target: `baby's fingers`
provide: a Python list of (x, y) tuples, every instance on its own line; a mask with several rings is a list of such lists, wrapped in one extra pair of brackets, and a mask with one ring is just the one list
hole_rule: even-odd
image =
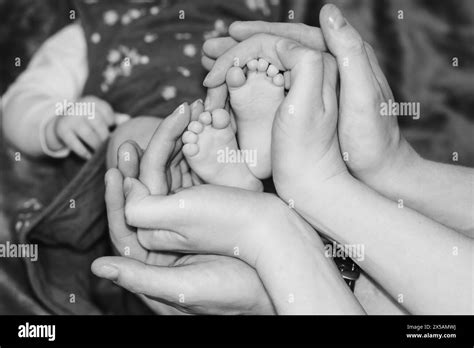
[(111, 126), (115, 125), (116, 121), (114, 112), (111, 106), (106, 102), (98, 98), (95, 102), (95, 113), (97, 117), (95, 118), (100, 118), (105, 122), (108, 127)]
[(90, 124), (99, 137), (101, 141), (101, 142), (105, 142), (109, 136), (110, 132), (109, 127), (105, 120), (101, 117), (96, 117), (95, 119), (91, 120)]
[(210, 71), (214, 65), (215, 61), (215, 60), (203, 55), (201, 58), (201, 65), (208, 71)]
[(72, 151), (80, 157), (86, 159), (90, 159), (91, 157), (91, 153), (87, 148), (79, 139), (75, 133), (73, 131), (69, 130), (64, 133), (61, 137), (61, 139), (66, 146)]
[(80, 139), (91, 148), (95, 150), (98, 149), (102, 142), (99, 136), (95, 131), (93, 127), (90, 123), (86, 122), (83, 122), (76, 127), (75, 132)]

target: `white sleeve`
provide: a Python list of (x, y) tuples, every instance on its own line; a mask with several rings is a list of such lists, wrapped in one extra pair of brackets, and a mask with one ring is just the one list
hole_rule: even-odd
[(27, 68), (9, 88), (3, 98), (4, 115), (8, 117), (21, 118), (17, 123), (24, 126), (33, 125), (37, 128), (31, 131), (31, 135), (38, 134), (43, 152), (49, 156), (58, 157), (66, 157), (69, 152), (66, 148), (54, 152), (47, 148), (45, 140), (44, 127), (55, 115), (55, 107), (57, 103), (61, 103), (65, 100), (70, 102), (76, 100), (81, 96), (88, 73), (87, 60), (87, 48), (83, 30), (79, 24), (75, 23), (67, 26), (45, 41), (32, 58)]

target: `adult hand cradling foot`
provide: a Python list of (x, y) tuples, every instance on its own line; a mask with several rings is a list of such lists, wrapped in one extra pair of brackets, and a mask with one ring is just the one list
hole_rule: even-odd
[[(340, 276), (333, 262), (324, 256), (322, 242), (314, 231), (286, 205), (275, 196), (263, 193), (206, 185), (184, 189), (173, 195), (164, 196), (168, 191), (161, 191), (162, 195), (150, 195), (150, 191), (143, 183), (143, 177), (165, 178), (163, 174), (146, 175), (144, 162), (140, 166), (140, 181), (128, 178), (124, 184), (127, 199), (125, 214), (129, 225), (139, 227), (138, 238), (140, 245), (147, 249), (194, 253), (218, 254), (222, 257), (236, 257), (255, 268), (269, 294), (278, 313), (362, 313), (361, 308)], [(162, 164), (156, 163), (149, 167), (166, 169), (165, 163), (173, 163), (170, 157), (178, 152), (175, 139), (184, 131), (184, 127), (168, 126), (173, 122), (178, 123), (182, 115), (173, 115), (159, 126), (143, 158), (159, 158)], [(127, 275), (134, 274), (120, 268), (125, 260), (121, 259), (112, 266), (117, 270), (110, 278), (127, 288), (131, 288)], [(110, 267), (110, 259), (105, 258), (95, 262), (93, 270), (104, 277), (111, 275), (100, 272)], [(215, 284), (206, 284), (207, 289), (193, 289), (190, 294), (197, 293), (215, 298)], [(292, 61), (295, 65), (299, 56), (304, 59), (306, 54), (292, 53), (283, 46), (283, 54), (293, 57)], [(233, 277), (224, 263), (220, 262), (222, 274), (216, 273), (223, 282), (222, 276)], [(255, 279), (246, 274), (245, 281), (254, 283), (249, 288), (263, 289), (259, 283), (254, 284)], [(252, 299), (266, 302), (266, 296), (253, 294)], [(160, 131), (163, 127), (177, 130), (173, 133)], [(314, 290), (326, 295), (319, 297), (313, 297)], [(293, 245), (296, 250), (292, 249), (283, 252), (286, 245)], [(183, 269), (181, 264), (176, 270), (177, 278)], [(155, 298), (163, 298), (155, 292), (155, 296), (148, 292), (146, 294)], [(179, 293), (177, 288), (174, 299), (179, 302)], [(161, 301), (171, 302), (169, 295)], [(165, 185), (158, 185), (159, 180), (153, 179), (156, 187)], [(111, 183), (107, 183), (107, 190), (111, 189)], [(219, 260), (219, 256), (213, 256), (213, 260)], [(178, 306), (188, 306), (178, 302)], [(312, 63), (303, 60), (302, 64)], [(194, 269), (194, 276), (199, 275)], [(283, 251), (276, 254), (274, 250)], [(208, 265), (202, 269), (209, 270)], [(132, 265), (132, 260), (126, 260)], [(173, 269), (167, 268), (168, 273)], [(136, 163), (135, 159), (129, 163)]]
[[(112, 239), (117, 249), (132, 245), (132, 258), (101, 258), (94, 263), (93, 270), (97, 275), (116, 281), (119, 285), (185, 311), (215, 313), (271, 313), (274, 309), (279, 314), (358, 314), (364, 311), (340, 276), (332, 260), (325, 256), (322, 242), (315, 230), (340, 243), (351, 245), (364, 245), (365, 255), (357, 264), (394, 298), (403, 297), (403, 308), (412, 313), (470, 313), (466, 305), (471, 300), (470, 283), (473, 227), (468, 215), (473, 201), (467, 194), (472, 170), (428, 163), (419, 157), (401, 135), (395, 117), (381, 117), (380, 106), (394, 98), (373, 52), (335, 6), (327, 4), (320, 13), (321, 30), (294, 24), (251, 22), (236, 23), (230, 29), (231, 38), (211, 39), (204, 47), (203, 65), (212, 68), (204, 83), (210, 88), (206, 104), (210, 114), (203, 113), (203, 106), (194, 104), (191, 111), (185, 106), (182, 114), (176, 112), (159, 126), (140, 161), (141, 150), (131, 143), (123, 145), (133, 156), (129, 164), (119, 163), (120, 172), (113, 169), (108, 173), (107, 200)], [(252, 104), (239, 107), (240, 90), (255, 87), (255, 71), (266, 74), (259, 83), (268, 83), (272, 76), (284, 76), (286, 95), (262, 122), (247, 116)], [(213, 161), (215, 151), (230, 144), (235, 151), (243, 147), (256, 148), (272, 153), (257, 171), (239, 165), (239, 175), (233, 175), (232, 167)], [(270, 166), (278, 196), (263, 193), (239, 178), (261, 179), (269, 173)], [(228, 114), (225, 126), (218, 126), (218, 109), (225, 107), (226, 97), (229, 92), (232, 117), (236, 118), (237, 135), (232, 133)], [(439, 181), (459, 179), (441, 203), (428, 201), (430, 196), (441, 196)], [(424, 169), (435, 166), (440, 173), (438, 178), (424, 180)], [(216, 295), (215, 288), (226, 283), (226, 294)], [(157, 262), (154, 255), (167, 255), (171, 260)], [(193, 155), (208, 153), (204, 161), (193, 160)], [(399, 196), (407, 202), (402, 210), (397, 203)], [(457, 297), (450, 296), (453, 284), (457, 286)], [(415, 174), (410, 178), (401, 178), (399, 172)], [(227, 127), (226, 138), (216, 134)], [(412, 194), (406, 187), (415, 192), (434, 192), (429, 194)], [(188, 145), (184, 155), (181, 151), (183, 141)], [(252, 66), (263, 61), (261, 69)], [(340, 78), (339, 101), (337, 74)], [(139, 229), (137, 234), (127, 224)], [(457, 208), (441, 208), (447, 204)], [(183, 293), (186, 301), (178, 301)]]
[(202, 105), (199, 101), (190, 106), (184, 105), (163, 121), (158, 127), (143, 155), (141, 149), (134, 143), (126, 142), (118, 150), (118, 169), (110, 169), (106, 176), (106, 200), (111, 239), (115, 247), (123, 257), (103, 257), (93, 262), (92, 269), (96, 275), (112, 280), (132, 292), (139, 294), (148, 305), (159, 314), (193, 313), (198, 314), (252, 314), (270, 314), (274, 312), (273, 307), (255, 271), (243, 262), (231, 257), (212, 255), (182, 255), (151, 251), (144, 246), (150, 235), (155, 235), (153, 231), (141, 230), (137, 231), (125, 223), (123, 183), (124, 177), (137, 178), (147, 183), (146, 191), (164, 195), (168, 194), (173, 186), (176, 190), (192, 184), (191, 175), (184, 166), (179, 164), (181, 145), (179, 140), (192, 116), (195, 118), (202, 110)]
[[(346, 173), (326, 182), (323, 189), (312, 180), (305, 180), (304, 174), (280, 181), (278, 166), (273, 162), (273, 173), (278, 192), (285, 199), (294, 201), (296, 209), (319, 230), (342, 243), (364, 244), (367, 258), (362, 267), (394, 297), (400, 293), (409, 294), (410, 300), (404, 300), (407, 309), (416, 313), (430, 313), (435, 306), (437, 311), (461, 313), (466, 310), (461, 304), (469, 300), (469, 277), (461, 275), (469, 273), (469, 259), (473, 241), (407, 208), (400, 210), (397, 205), (378, 195)], [(417, 161), (417, 156), (401, 136), (395, 118), (381, 118), (379, 106), (393, 97), (386, 81), (369, 46), (360, 37), (335, 6), (327, 5), (322, 10), (320, 16), (322, 31), (317, 29), (305, 31), (301, 26), (254, 22), (236, 24), (229, 30), (237, 39), (250, 38), (240, 43), (223, 39), (204, 45), (210, 56), (217, 59), (205, 81), (208, 87), (216, 87), (224, 82), (225, 71), (236, 62), (246, 63), (251, 55), (275, 57), (268, 48), (275, 34), (295, 38), (314, 48), (322, 48), (321, 32), (338, 64), (341, 81), (338, 133), (342, 152), (348, 155), (347, 165), (353, 174), (363, 182), (377, 189), (386, 196), (403, 197), (416, 208), (435, 219), (461, 231), (473, 228), (468, 218), (472, 200), (463, 192), (468, 186), (470, 170), (460, 169), (453, 170), (452, 166), (438, 165), (443, 177), (421, 183), (424, 190), (437, 188), (439, 194), (439, 182), (447, 179), (455, 171), (461, 182), (445, 199), (459, 207), (456, 197), (463, 197), (462, 212), (445, 207), (441, 216), (434, 214), (441, 210), (438, 201), (427, 204), (426, 195), (406, 194), (407, 189), (393, 190), (402, 187), (406, 180), (397, 180), (398, 170), (406, 171), (406, 165)], [(316, 164), (308, 153), (320, 151), (316, 148), (308, 149), (308, 138), (291, 138), (294, 142), (286, 146), (283, 136), (281, 144), (273, 139), (272, 154), (275, 162), (280, 147), (293, 148), (293, 154), (286, 154), (285, 161), (291, 161), (289, 168), (303, 168)], [(445, 284), (452, 284), (462, 279), (464, 292), (456, 303), (444, 303), (446, 307), (441, 309), (440, 298), (449, 294), (451, 285), (438, 287), (435, 292), (430, 284), (437, 279), (439, 268), (444, 269)], [(439, 256), (458, 245), (462, 245), (464, 259), (451, 256), (447, 260)], [(440, 266), (436, 271), (413, 266), (423, 261)], [(399, 254), (399, 243), (407, 250), (412, 250), (411, 257)], [(415, 291), (412, 287), (411, 278), (424, 279)], [(408, 187), (420, 186), (419, 171)], [(304, 92), (295, 97), (300, 102), (294, 104), (296, 110), (303, 104)], [(317, 132), (314, 126), (314, 137), (331, 134), (328, 127), (325, 132)], [(366, 221), (366, 217), (374, 215), (375, 208), (378, 214), (377, 220)], [(208, 103), (216, 104), (216, 95), (210, 93)], [(285, 101), (276, 116), (276, 121), (284, 108)], [(262, 43), (248, 45), (251, 39)], [(451, 273), (449, 269), (461, 270), (458, 274)], [(272, 36), (263, 36), (262, 32), (270, 32)], [(422, 253), (428, 244), (430, 252)], [(303, 157), (298, 155), (306, 152), (309, 156)], [(275, 120), (273, 135), (277, 129)], [(291, 86), (287, 98), (291, 96)], [(426, 307), (421, 303), (431, 303)], [(410, 168), (411, 173), (418, 170)]]

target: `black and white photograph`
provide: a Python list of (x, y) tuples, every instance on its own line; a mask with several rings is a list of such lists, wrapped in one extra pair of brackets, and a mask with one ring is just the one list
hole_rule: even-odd
[[(0, 126), (0, 318), (9, 324), (0, 330), (0, 344), (76, 342), (65, 333), (72, 319), (93, 330), (119, 319), (108, 340), (140, 343), (140, 319), (165, 334), (165, 326), (184, 325), (180, 335), (186, 336), (186, 320), (195, 327), (206, 320), (242, 332), (274, 316), (275, 333), (302, 325), (317, 333), (319, 327), (360, 326), (357, 336), (361, 343), (377, 331), (392, 343), (473, 345), (474, 281), (474, 0), (0, 0)], [(81, 334), (78, 342), (98, 343), (95, 337)], [(226, 326), (217, 316), (232, 317)]]

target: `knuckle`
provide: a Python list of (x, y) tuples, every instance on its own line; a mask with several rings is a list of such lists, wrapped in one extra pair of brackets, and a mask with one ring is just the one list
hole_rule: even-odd
[(92, 135), (93, 131), (93, 130), (90, 124), (88, 123), (83, 123), (78, 127), (78, 131), (85, 136), (89, 136)]
[(360, 36), (356, 36), (358, 37), (353, 37), (349, 40), (347, 42), (347, 48), (352, 54), (357, 55), (361, 54), (365, 52), (364, 46), (364, 42)]
[(259, 33), (254, 35), (251, 37), (255, 40), (259, 41), (264, 40), (269, 37), (269, 35), (265, 33)]

